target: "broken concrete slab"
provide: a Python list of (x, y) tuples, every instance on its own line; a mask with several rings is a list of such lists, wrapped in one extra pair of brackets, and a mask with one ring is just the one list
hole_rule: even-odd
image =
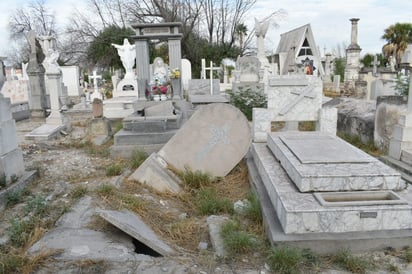
[(110, 223), (123, 231), (137, 240), (141, 242), (155, 251), (164, 256), (168, 256), (172, 255), (176, 252), (164, 242), (160, 240), (150, 227), (149, 227), (135, 214), (131, 212), (126, 210), (120, 211), (98, 210), (98, 214), (104, 219)]
[(136, 260), (138, 255), (135, 251), (135, 247), (130, 236), (120, 231), (111, 232), (110, 234), (85, 228), (85, 227), (91, 220), (91, 218), (95, 211), (92, 205), (92, 200), (90, 196), (86, 196), (73, 206), (72, 210), (64, 215), (56, 222), (57, 228), (49, 232), (29, 249), (29, 253), (34, 254), (49, 249), (62, 251), (56, 258), (63, 260), (76, 260), (81, 259), (88, 260), (103, 260), (123, 262), (131, 260)]
[(184, 170), (186, 166), (194, 170), (198, 170), (209, 173), (213, 176), (226, 176), (246, 154), (249, 148), (251, 141), (251, 132), (248, 121), (242, 112), (234, 106), (220, 103), (216, 103), (200, 107), (182, 127), (165, 145), (158, 153), (168, 164), (179, 170)]
[(179, 183), (180, 185), (180, 180), (173, 172), (168, 169), (168, 165), (161, 156), (153, 152), (140, 166), (130, 177), (129, 175), (129, 180), (134, 180), (144, 184), (147, 184), (159, 191), (169, 191), (173, 193), (179, 193), (181, 189)]
[(223, 240), (220, 233), (222, 225), (229, 220), (229, 218), (224, 216), (211, 215), (206, 219), (209, 230), (210, 239), (213, 246), (215, 250), (215, 254), (220, 257), (224, 257), (226, 254), (226, 252), (224, 248)]

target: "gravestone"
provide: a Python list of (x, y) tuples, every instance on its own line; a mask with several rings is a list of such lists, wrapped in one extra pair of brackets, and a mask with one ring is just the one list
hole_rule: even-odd
[(333, 78), (333, 88), (334, 92), (340, 93), (340, 75), (334, 75)]
[(103, 100), (103, 96), (100, 92), (99, 90), (98, 81), (102, 79), (102, 77), (101, 75), (97, 75), (97, 71), (95, 69), (92, 76), (89, 76), (89, 77), (93, 82), (93, 88), (94, 86), (93, 92), (90, 97), (90, 101), (91, 99), (92, 103), (95, 98), (102, 100)]
[(79, 67), (77, 66), (61, 66), (62, 76), (62, 82), (67, 88), (67, 92), (68, 96), (71, 96), (76, 97), (81, 95), (82, 91), (80, 85), (80, 74)]
[(12, 119), (10, 98), (5, 98), (0, 92), (0, 179), (3, 179), (5, 176), (6, 182), (10, 182), (13, 177), (19, 177), (23, 174), (24, 170), (24, 166), (22, 153), (19, 147), (17, 142), (18, 138), (17, 137), (15, 121)]
[(29, 105), (32, 117), (45, 117), (45, 111), (48, 107), (46, 95), (45, 81), (44, 78), (45, 69), (41, 63), (44, 57), (38, 52), (40, 47), (36, 38), (36, 35), (34, 31), (29, 31), (27, 35), (28, 40), (30, 45), (30, 51), (29, 60), (27, 68), (27, 74), (29, 78), (30, 90), (29, 101)]
[(261, 63), (257, 57), (245, 56), (247, 57), (238, 57), (236, 64), (236, 68), (233, 72), (234, 77), (234, 81), (232, 87), (233, 92), (236, 92), (244, 90), (248, 90), (258, 92), (264, 92), (265, 88), (263, 81), (264, 70), (261, 67)]
[(95, 98), (93, 101), (92, 106), (92, 110), (93, 118), (99, 118), (103, 117), (103, 103), (101, 99)]
[[(158, 190), (163, 191), (169, 187), (164, 185), (170, 181), (172, 186), (168, 190), (174, 192), (178, 192), (178, 188), (175, 187), (178, 183), (175, 178), (171, 178), (167, 179), (167, 167), (170, 166), (178, 170), (183, 170), (187, 167), (193, 170), (197, 170), (208, 173), (213, 176), (226, 176), (246, 154), (248, 150), (251, 140), (251, 135), (248, 121), (241, 111), (233, 106), (226, 104), (210, 104), (200, 107), (182, 127), (163, 147), (157, 154), (155, 152), (150, 158), (151, 164), (144, 163), (128, 178), (152, 185), (151, 181), (160, 182), (168, 181)], [(156, 172), (153, 170), (161, 170)]]
[(183, 90), (187, 92), (189, 88), (189, 82), (192, 78), (192, 73), (191, 64), (189, 60), (183, 58), (181, 61), (182, 72), (181, 75)]
[(274, 76), (269, 79), (268, 88), (268, 98), (267, 109), (261, 108), (253, 108), (253, 137), (255, 142), (265, 142), (267, 133), (271, 132), (271, 121), (279, 122), (294, 123), (301, 121), (316, 121), (317, 130), (336, 135), (337, 117), (337, 109), (328, 107), (322, 108), (322, 83), (321, 79), (315, 76), (299, 76), (301, 75), (285, 76)]

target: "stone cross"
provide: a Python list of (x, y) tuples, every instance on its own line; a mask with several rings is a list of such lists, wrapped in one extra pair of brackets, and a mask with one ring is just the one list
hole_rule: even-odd
[(375, 76), (376, 78), (377, 74), (377, 67), (380, 63), (377, 58), (377, 55), (375, 55), (374, 58), (374, 60), (372, 64), (373, 64), (373, 76)]
[(93, 81), (94, 87), (94, 91), (92, 95), (90, 97), (90, 101), (91, 99), (92, 103), (95, 98), (102, 100), (103, 100), (103, 96), (102, 95), (98, 89), (98, 79), (102, 79), (102, 76), (97, 74), (96, 70), (93, 71), (93, 76), (88, 77), (91, 78)]
[(298, 92), (291, 91), (292, 94), (296, 94), (299, 96), (292, 101), (290, 103), (285, 106), (279, 111), (279, 115), (284, 115), (294, 106), (305, 97), (307, 98), (311, 98), (312, 99), (316, 97), (316, 95), (313, 91), (314, 87), (312, 85), (308, 85), (302, 90)]
[(201, 62), (202, 67), (202, 71), (201, 73), (202, 79), (206, 79), (206, 70), (210, 70), (210, 95), (213, 95), (213, 71), (217, 71), (222, 69), (219, 67), (213, 67), (213, 63), (214, 62), (210, 61), (210, 67), (206, 67), (205, 63), (205, 59), (202, 59)]
[(98, 92), (98, 79), (102, 79), (102, 76), (101, 75), (97, 75), (97, 73), (95, 69), (93, 72), (93, 76), (88, 77), (93, 80), (94, 87), (94, 91), (97, 92)]

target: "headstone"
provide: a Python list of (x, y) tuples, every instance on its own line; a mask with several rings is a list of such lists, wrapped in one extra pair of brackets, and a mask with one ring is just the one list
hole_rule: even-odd
[(129, 178), (149, 185), (160, 191), (170, 191), (176, 193), (180, 191), (179, 183), (181, 181), (169, 172), (168, 165), (180, 171), (188, 168), (208, 173), (213, 176), (226, 176), (246, 154), (248, 150), (251, 140), (251, 134), (247, 119), (238, 109), (230, 105), (217, 103), (201, 106), (172, 138), (160, 149), (158, 153), (153, 153)]
[(97, 98), (96, 97), (93, 101), (92, 106), (92, 113), (94, 118), (99, 118), (103, 117), (103, 101)]
[[(212, 95), (214, 94), (214, 89), (213, 85), (214, 83), (213, 79), (214, 75), (214, 71), (218, 71), (222, 69), (219, 67), (214, 67), (212, 61), (210, 61), (210, 66), (208, 67), (206, 67), (206, 63), (205, 59), (202, 59), (201, 61), (202, 67), (202, 71), (203, 79), (207, 79), (206, 75), (206, 71), (209, 70), (209, 77), (210, 81), (209, 90), (209, 94)], [(220, 87), (219, 90), (220, 92)]]
[(340, 92), (340, 75), (334, 75), (333, 80), (333, 90), (338, 93)]
[(31, 111), (31, 115), (35, 117), (44, 117), (45, 113), (45, 109), (48, 108), (46, 95), (46, 91), (44, 79), (44, 75), (45, 71), (43, 66), (40, 63), (44, 60), (39, 60), (40, 56), (38, 57), (36, 41), (36, 35), (34, 31), (30, 31), (27, 35), (28, 40), (30, 45), (31, 52), (29, 58), (29, 62), (27, 68), (27, 72), (29, 79), (30, 86), (29, 105)]
[(12, 177), (19, 177), (23, 174), (24, 170), (24, 166), (22, 153), (19, 147), (17, 142), (18, 138), (17, 137), (15, 121), (12, 119), (11, 110), (11, 104), (9, 98), (4, 98), (0, 92), (0, 179), (6, 178), (6, 182), (10, 182)]
[(248, 150), (251, 140), (251, 134), (248, 122), (245, 116), (236, 108), (230, 105), (224, 104), (211, 104), (200, 107), (183, 126), (158, 153), (169, 164), (180, 170), (184, 170), (186, 165), (193, 170), (198, 170), (209, 173), (213, 176), (226, 176), (240, 160), (244, 157)]
[(261, 108), (253, 108), (253, 138), (255, 142), (265, 142), (267, 134), (271, 132), (271, 121), (291, 123), (302, 121), (317, 121), (317, 130), (321, 130), (330, 134), (335, 135), (337, 126), (337, 108), (331, 108), (328, 110), (322, 110), (322, 81), (317, 76), (308, 76), (293, 75), (289, 76), (274, 76), (269, 79), (268, 88), (268, 98), (267, 109)]
[(211, 83), (209, 79), (192, 79), (188, 81), (188, 93), (189, 97), (192, 95), (219, 95), (220, 93), (219, 80), (217, 79), (213, 79), (212, 86), (212, 94), (210, 94), (210, 88)]
[(79, 96), (83, 93), (82, 92), (80, 85), (80, 74), (79, 67), (77, 66), (61, 66), (62, 76), (62, 82), (67, 88), (68, 97), (69, 96)]
[(188, 91), (189, 87), (189, 82), (192, 78), (192, 74), (191, 65), (190, 61), (187, 59), (182, 59), (182, 65), (181, 63), (182, 71), (181, 76), (183, 89), (186, 91)]
[(102, 145), (106, 143), (111, 139), (112, 135), (112, 131), (111, 126), (109, 121), (103, 117), (104, 118), (96, 118), (92, 119), (88, 125), (88, 136), (93, 144), (98, 145)]
[(29, 101), (29, 81), (27, 80), (10, 80), (6, 81), (1, 89), (1, 93), (5, 96), (4, 97), (10, 98), (12, 104), (20, 103)]

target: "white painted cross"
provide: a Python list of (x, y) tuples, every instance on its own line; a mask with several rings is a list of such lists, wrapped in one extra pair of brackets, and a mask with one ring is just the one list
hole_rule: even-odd
[(213, 67), (213, 63), (214, 62), (210, 61), (210, 67), (206, 67), (206, 64), (205, 59), (201, 59), (201, 63), (202, 67), (201, 76), (202, 79), (206, 79), (206, 70), (210, 70), (210, 95), (213, 95), (213, 71), (217, 71), (222, 69), (219, 67)]
[(99, 92), (98, 87), (98, 79), (102, 79), (102, 76), (97, 74), (96, 70), (93, 71), (93, 76), (88, 77), (93, 80), (94, 87), (94, 91), (90, 98), (91, 102), (92, 101), (96, 98), (103, 100), (103, 97), (101, 93)]
[(293, 107), (304, 98), (310, 98), (312, 99), (316, 97), (315, 91), (314, 93), (313, 91), (314, 87), (311, 85), (307, 85), (303, 90), (296, 92), (292, 91), (291, 93), (293, 94), (297, 94), (299, 96), (285, 106), (279, 111), (279, 115), (284, 115), (292, 109), (292, 107)]
[(377, 58), (377, 55), (375, 55), (374, 58), (374, 60), (372, 64), (373, 66), (373, 76), (375, 76), (376, 78), (377, 74), (377, 67), (380, 63)]
[(97, 75), (97, 71), (95, 69), (93, 72), (93, 76), (88, 77), (93, 80), (94, 88), (95, 93), (97, 90), (98, 92), (98, 79), (102, 79), (102, 76), (101, 75)]

